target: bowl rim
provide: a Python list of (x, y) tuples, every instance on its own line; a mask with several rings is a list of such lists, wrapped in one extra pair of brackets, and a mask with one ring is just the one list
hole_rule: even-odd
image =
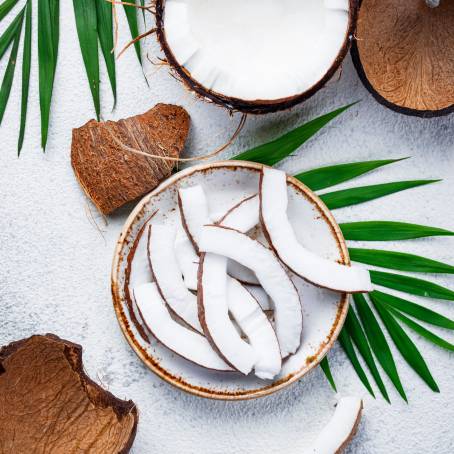
[[(154, 373), (163, 380), (181, 390), (199, 397), (217, 400), (234, 401), (254, 399), (272, 394), (285, 388), (300, 379), (319, 364), (333, 346), (339, 335), (345, 321), (349, 307), (349, 294), (340, 292), (339, 307), (329, 335), (317, 352), (301, 369), (269, 385), (260, 388), (241, 391), (217, 391), (192, 385), (184, 380), (169, 373), (164, 369), (151, 361), (143, 349), (138, 344), (131, 330), (123, 307), (125, 298), (121, 297), (121, 265), (123, 258), (122, 249), (129, 243), (128, 236), (144, 206), (154, 197), (175, 184), (179, 180), (197, 172), (221, 168), (245, 168), (258, 171), (267, 165), (246, 161), (229, 160), (198, 164), (187, 168), (176, 173), (164, 181), (152, 191), (141, 199), (130, 214), (124, 224), (115, 248), (111, 271), (111, 288), (113, 304), (117, 320), (124, 336), (131, 347), (144, 364)], [(291, 184), (305, 196), (307, 200), (318, 208), (328, 224), (339, 249), (342, 261), (345, 265), (350, 265), (350, 260), (346, 243), (340, 228), (331, 212), (320, 198), (304, 184), (292, 176), (287, 175), (287, 183)]]

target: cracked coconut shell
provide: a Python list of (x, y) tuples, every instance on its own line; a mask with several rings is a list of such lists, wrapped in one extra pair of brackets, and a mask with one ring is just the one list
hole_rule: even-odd
[(183, 149), (188, 134), (190, 119), (188, 114), (182, 107), (158, 103), (154, 108), (143, 114), (116, 121), (98, 122), (92, 119), (82, 127), (72, 130), (71, 163), (77, 179), (88, 196), (100, 211), (105, 215), (153, 190), (161, 181), (170, 176), (175, 164), (172, 160), (148, 157), (135, 152), (130, 149), (156, 156), (178, 158)]
[(82, 348), (78, 345), (49, 334), (35, 336), (9, 344), (0, 349), (0, 453), (63, 453), (67, 454), (84, 452), (108, 454), (128, 452), (135, 437), (138, 419), (137, 408), (133, 402), (120, 400), (94, 382), (84, 373), (82, 359)]

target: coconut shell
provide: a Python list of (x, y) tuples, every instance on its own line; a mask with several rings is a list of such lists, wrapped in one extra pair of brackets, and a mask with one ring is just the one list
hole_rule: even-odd
[(178, 158), (184, 147), (189, 130), (190, 117), (182, 107), (164, 104), (158, 104), (146, 113), (117, 121), (98, 122), (92, 119), (80, 128), (73, 129), (71, 151), (71, 163), (77, 179), (88, 196), (101, 212), (106, 215), (153, 190), (161, 181), (170, 176), (176, 161), (147, 157), (128, 150), (130, 148), (154, 155)]
[(128, 452), (135, 438), (138, 419), (138, 412), (134, 402), (120, 400), (94, 382), (84, 373), (81, 346), (49, 334), (44, 336), (38, 335), (12, 343), (0, 349), (0, 453), (63, 453), (67, 454), (84, 452), (108, 454)]

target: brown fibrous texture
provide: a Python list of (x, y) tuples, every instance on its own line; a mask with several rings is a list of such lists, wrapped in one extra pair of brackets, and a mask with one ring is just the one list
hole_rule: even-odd
[[(103, 214), (109, 214), (118, 208), (144, 195), (154, 189), (159, 183), (170, 175), (184, 147), (189, 130), (190, 119), (188, 114), (182, 107), (164, 104), (158, 104), (146, 113), (117, 121), (98, 122), (93, 119), (81, 127), (72, 131), (71, 162), (77, 179), (88, 196)], [(154, 156), (148, 158), (144, 153)], [(139, 153), (133, 151), (138, 149)]]
[(0, 348), (0, 450), (1, 454), (26, 453), (63, 453), (68, 454), (86, 452), (103, 454), (128, 453), (137, 432), (138, 412), (134, 402), (121, 400), (95, 383), (84, 373), (82, 359), (82, 348), (78, 345), (50, 334), (33, 336)]

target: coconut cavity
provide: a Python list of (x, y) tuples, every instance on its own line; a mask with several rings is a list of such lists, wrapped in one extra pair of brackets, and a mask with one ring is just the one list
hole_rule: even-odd
[[(349, 0), (241, 0), (157, 0), (158, 37), (169, 62), (193, 89), (215, 101), (248, 111), (260, 105), (269, 110), (275, 110), (288, 107), (287, 102), (308, 93), (324, 83), (334, 72), (347, 50), (354, 12)], [(250, 108), (240, 106), (241, 102), (250, 103)]]

